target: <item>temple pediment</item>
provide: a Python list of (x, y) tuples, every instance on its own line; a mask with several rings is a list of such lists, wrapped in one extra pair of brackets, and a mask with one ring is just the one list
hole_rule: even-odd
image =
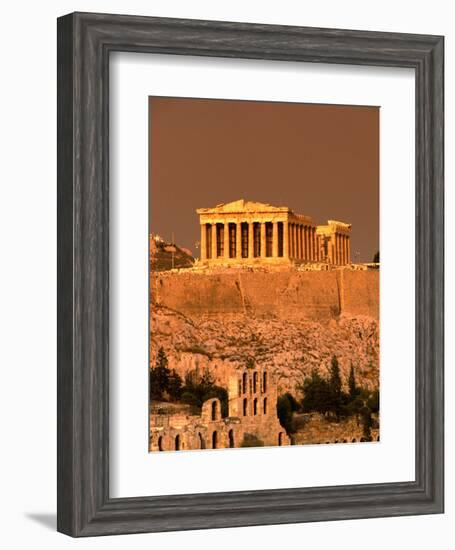
[(240, 199), (232, 202), (219, 204), (211, 208), (203, 208), (197, 209), (197, 214), (242, 213), (246, 213), (250, 212), (259, 213), (286, 212), (290, 211), (289, 207), (275, 206), (265, 203), (250, 201), (244, 199)]

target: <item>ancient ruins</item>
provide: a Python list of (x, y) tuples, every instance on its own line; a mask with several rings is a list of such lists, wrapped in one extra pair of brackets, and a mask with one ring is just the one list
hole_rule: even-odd
[(165, 451), (228, 448), (242, 447), (247, 438), (252, 436), (267, 446), (278, 446), (290, 444), (289, 438), (279, 422), (276, 411), (277, 387), (275, 378), (264, 369), (246, 369), (233, 371), (229, 377), (228, 388), (228, 416), (222, 419), (220, 399), (216, 398), (206, 400), (203, 405), (201, 415), (179, 414), (150, 414), (150, 451)]
[(165, 397), (150, 406), (150, 451), (165, 451), (230, 448), (261, 445), (270, 446), (371, 441), (379, 441), (379, 414), (372, 413), (368, 439), (358, 413), (335, 421), (314, 410), (293, 412), (294, 431), (279, 422), (277, 400), (287, 393), (301, 399), (301, 383), (315, 371), (327, 380), (331, 358), (336, 354), (343, 388), (347, 392), (350, 369), (355, 365), (356, 381), (365, 391), (363, 399), (379, 389), (379, 263), (356, 263), (351, 261), (351, 224), (330, 219), (325, 225), (316, 225), (310, 216), (294, 213), (291, 208), (242, 200), (196, 210), (201, 228), (199, 259), (195, 259), (190, 251), (150, 235), (150, 367), (154, 366), (159, 348), (164, 349), (171, 367), (183, 381), (187, 374), (197, 370), (209, 372), (217, 386), (227, 392), (227, 398), (209, 397), (193, 405), (188, 400)]
[(200, 246), (200, 260), (208, 265), (261, 263), (266, 264), (289, 263), (297, 264), (322, 262), (338, 266), (351, 264), (350, 239), (351, 224), (329, 219), (326, 225), (316, 225), (310, 216), (294, 213), (289, 207), (272, 205), (240, 199), (236, 201), (218, 205), (213, 208), (200, 208), (196, 210), (200, 220), (201, 233)]

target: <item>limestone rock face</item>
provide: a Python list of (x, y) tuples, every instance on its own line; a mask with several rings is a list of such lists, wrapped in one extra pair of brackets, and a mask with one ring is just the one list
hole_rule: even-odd
[(210, 315), (188, 316), (162, 305), (154, 305), (151, 312), (150, 358), (153, 366), (158, 348), (163, 347), (169, 359), (169, 367), (174, 368), (183, 377), (189, 370), (208, 367), (219, 385), (226, 386), (229, 373), (234, 368), (257, 365), (267, 369), (277, 376), (279, 393), (289, 391), (297, 395), (296, 388), (313, 369), (317, 369), (324, 376), (328, 375), (332, 356), (337, 355), (343, 382), (346, 386), (351, 363), (354, 367), (358, 384), (371, 389), (377, 389), (379, 382), (379, 320), (367, 316), (342, 314), (325, 322), (313, 321), (302, 318), (285, 319), (271, 315), (259, 317), (246, 314), (231, 315), (227, 317)]

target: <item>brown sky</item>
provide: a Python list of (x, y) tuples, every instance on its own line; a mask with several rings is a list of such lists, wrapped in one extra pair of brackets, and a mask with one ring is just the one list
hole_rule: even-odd
[(290, 208), (296, 212), (311, 216), (319, 224), (335, 219), (352, 223), (352, 260), (371, 261), (379, 246), (379, 107), (374, 107), (173, 98), (152, 98), (150, 102), (150, 231), (159, 234), (168, 241), (174, 232), (176, 244), (189, 248), (196, 254), (195, 243), (200, 238), (196, 208), (208, 207), (242, 198)]

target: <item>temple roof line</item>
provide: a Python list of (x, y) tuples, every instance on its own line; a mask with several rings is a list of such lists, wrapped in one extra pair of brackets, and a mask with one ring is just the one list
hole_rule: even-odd
[(199, 214), (235, 213), (248, 212), (264, 213), (277, 212), (285, 212), (294, 213), (289, 207), (283, 206), (274, 206), (267, 203), (263, 203), (254, 201), (250, 201), (242, 199), (241, 199), (227, 203), (221, 203), (211, 208), (200, 208), (195, 211)]

